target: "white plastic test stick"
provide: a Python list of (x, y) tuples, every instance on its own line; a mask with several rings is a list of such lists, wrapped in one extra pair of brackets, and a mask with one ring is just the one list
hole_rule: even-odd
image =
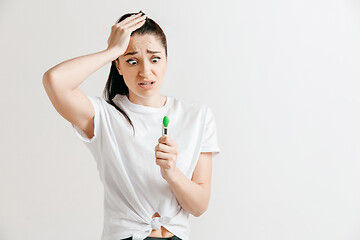
[(162, 136), (164, 136), (168, 135), (168, 125), (170, 121), (168, 116), (166, 116), (163, 118), (162, 131)]
[(167, 126), (166, 128), (163, 124), (162, 127), (163, 125), (162, 130), (162, 136), (166, 136), (168, 132)]

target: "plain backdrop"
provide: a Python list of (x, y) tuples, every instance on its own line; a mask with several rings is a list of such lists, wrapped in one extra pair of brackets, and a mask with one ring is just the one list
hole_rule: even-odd
[[(103, 189), (92, 154), (76, 136), (70, 124), (55, 111), (42, 85), (42, 76), (45, 71), (62, 61), (106, 49), (111, 27), (119, 17), (128, 12), (143, 11), (160, 25), (166, 34), (168, 43), (168, 64), (161, 93), (208, 104), (214, 112), (218, 131), (218, 140), (222, 153), (213, 160), (212, 188), (209, 208), (201, 217), (190, 217), (192, 240), (242, 239), (251, 240), (360, 240), (360, 112), (360, 67), (360, 2), (353, 0), (313, 0), (171, 1), (86, 1), (82, 0), (42, 1), (38, 0), (26, 1), (0, 0), (1, 123), (0, 190), (0, 240), (80, 240), (99, 240), (102, 232), (103, 216)], [(101, 96), (110, 70), (110, 63), (97, 71), (79, 86), (89, 96)]]

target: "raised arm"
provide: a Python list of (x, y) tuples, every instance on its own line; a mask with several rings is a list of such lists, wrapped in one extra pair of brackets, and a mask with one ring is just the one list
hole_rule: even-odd
[(68, 121), (77, 126), (85, 132), (90, 139), (93, 136), (94, 120), (93, 120), (95, 113), (93, 106), (87, 96), (78, 87), (85, 79), (104, 65), (117, 57), (111, 50), (106, 50), (100, 52), (87, 55), (68, 60), (57, 65), (47, 71), (43, 76), (43, 85), (50, 100), (58, 113)]
[(60, 115), (73, 124), (77, 126), (82, 130), (91, 138), (94, 134), (94, 119), (95, 111), (89, 99), (78, 87), (82, 82), (101, 67), (117, 58), (125, 52), (129, 44), (131, 32), (143, 25), (146, 15), (142, 16), (138, 15), (133, 15), (112, 26), (107, 49), (99, 52), (86, 55), (67, 60), (51, 68), (44, 73), (42, 82), (48, 96), (56, 110)]

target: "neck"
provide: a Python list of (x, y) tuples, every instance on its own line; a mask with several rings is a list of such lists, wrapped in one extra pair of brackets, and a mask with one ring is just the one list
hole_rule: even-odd
[(126, 95), (131, 102), (136, 104), (151, 107), (156, 108), (160, 108), (164, 106), (167, 100), (167, 97), (162, 95), (161, 93), (158, 94), (147, 98), (143, 98), (136, 95), (129, 91), (129, 94)]

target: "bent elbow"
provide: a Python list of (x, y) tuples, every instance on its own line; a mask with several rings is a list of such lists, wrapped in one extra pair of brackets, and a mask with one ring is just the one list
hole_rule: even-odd
[(49, 85), (50, 81), (51, 78), (52, 80), (52, 77), (49, 72), (45, 72), (43, 75), (42, 79), (42, 83), (45, 88)]
[(205, 213), (208, 207), (206, 206), (207, 207), (203, 209), (198, 211), (194, 212), (193, 216), (195, 217), (199, 217), (204, 213)]
[(42, 79), (43, 83), (49, 81), (53, 80), (54, 78), (54, 74), (50, 69), (44, 73)]

